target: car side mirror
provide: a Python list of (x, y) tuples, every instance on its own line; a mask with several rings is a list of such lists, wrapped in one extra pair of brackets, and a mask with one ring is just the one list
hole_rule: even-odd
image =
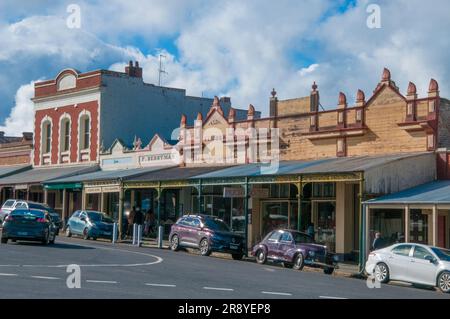
[(429, 262), (434, 264), (436, 261), (436, 260), (433, 256), (429, 255), (427, 255), (426, 254), (425, 259), (429, 261)]

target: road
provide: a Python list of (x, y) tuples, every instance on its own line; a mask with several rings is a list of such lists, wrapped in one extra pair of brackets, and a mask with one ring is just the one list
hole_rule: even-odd
[[(450, 298), (450, 296), (436, 291), (391, 285), (383, 285), (378, 289), (369, 289), (364, 280), (326, 275), (320, 272), (303, 271), (301, 272), (272, 265), (259, 265), (250, 261), (242, 261), (213, 257), (204, 257), (191, 253), (148, 248), (139, 248), (126, 245), (114, 245), (104, 242), (85, 241), (77, 238), (58, 237), (55, 245), (43, 246), (32, 243), (11, 243), (0, 245), (0, 298), (148, 298), (207, 299), (211, 298), (238, 299), (301, 298), (309, 299), (370, 298)], [(81, 288), (68, 289), (66, 282), (68, 277), (67, 268), (68, 264), (79, 264), (81, 271)]]

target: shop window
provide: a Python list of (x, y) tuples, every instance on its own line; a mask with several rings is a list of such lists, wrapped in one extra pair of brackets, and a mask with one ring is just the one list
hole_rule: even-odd
[(333, 198), (336, 196), (335, 193), (335, 183), (314, 183), (313, 186), (313, 197), (318, 198)]

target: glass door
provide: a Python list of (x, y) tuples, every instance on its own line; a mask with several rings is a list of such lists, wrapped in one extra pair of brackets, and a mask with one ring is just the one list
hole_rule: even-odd
[(336, 230), (336, 208), (335, 210), (336, 203), (333, 201), (316, 201), (315, 204), (315, 214), (314, 219), (315, 223), (314, 228), (315, 233), (314, 236), (316, 241), (325, 245), (332, 251), (335, 251), (335, 246), (336, 240), (335, 236)]
[(410, 242), (425, 244), (428, 244), (428, 214), (423, 214), (421, 209), (412, 209), (410, 212)]

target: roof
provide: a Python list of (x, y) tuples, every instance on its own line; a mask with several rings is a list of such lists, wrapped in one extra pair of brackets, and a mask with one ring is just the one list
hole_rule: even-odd
[(143, 174), (163, 169), (166, 167), (157, 166), (157, 167), (138, 168), (130, 169), (106, 170), (101, 170), (91, 173), (84, 174), (48, 180), (44, 184), (52, 184), (73, 183), (84, 182), (95, 181), (116, 180)]
[(52, 179), (80, 174), (83, 174), (87, 172), (92, 172), (98, 170), (98, 165), (81, 166), (61, 167), (52, 167), (34, 168), (15, 174), (2, 178), (0, 178), (0, 185), (28, 184), (39, 184), (47, 180)]
[(266, 174), (261, 169), (265, 167), (268, 169), (268, 165), (259, 163), (242, 165), (223, 169), (196, 176), (196, 178), (212, 178), (235, 177), (243, 177), (269, 175), (286, 175), (307, 174), (330, 173), (341, 173), (364, 172), (370, 169), (382, 166), (389, 163), (408, 158), (419, 156), (427, 153), (410, 153), (408, 154), (397, 154), (377, 156), (368, 156), (350, 157), (334, 158), (306, 161), (280, 161), (278, 170), (271, 174)]
[(16, 173), (30, 169), (31, 169), (32, 166), (27, 164), (26, 165), (22, 165), (4, 166), (0, 166), (0, 177), (5, 177), (13, 174)]
[(202, 174), (206, 174), (214, 171), (223, 170), (224, 166), (216, 167), (207, 167), (209, 166), (201, 167), (181, 167), (177, 166), (177, 167), (168, 168), (144, 174), (130, 178), (124, 178), (128, 182), (158, 181), (175, 180), (180, 180), (192, 178)]
[(403, 191), (373, 199), (364, 202), (364, 204), (376, 205), (389, 204), (450, 204), (450, 180), (446, 180), (444, 181), (435, 181), (417, 186)]

